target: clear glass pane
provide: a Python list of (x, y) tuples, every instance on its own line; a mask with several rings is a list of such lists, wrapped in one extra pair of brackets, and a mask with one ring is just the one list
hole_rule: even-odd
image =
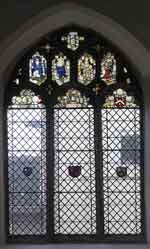
[(46, 186), (46, 111), (40, 106), (35, 105), (34, 107), (29, 105), (30, 108), (21, 108), (20, 101), (17, 107), (17, 100), (11, 107), (10, 105), (7, 112), (8, 136), (8, 173), (9, 195), (9, 233), (12, 235), (38, 235), (46, 233), (46, 191), (47, 193)]
[(55, 212), (54, 224), (55, 234), (96, 234), (96, 205), (95, 182), (95, 159), (94, 136), (94, 116), (93, 109), (88, 108), (80, 109), (66, 109), (56, 108), (54, 114), (54, 127), (55, 131), (54, 134), (55, 140), (54, 144), (55, 148), (55, 181), (54, 188), (55, 186), (54, 195), (54, 214)]
[(107, 108), (102, 110), (102, 138), (103, 160), (103, 179), (104, 201), (104, 230), (105, 234), (141, 234), (141, 185), (140, 162), (141, 149), (140, 136), (140, 111), (138, 108), (122, 109), (111, 109)]

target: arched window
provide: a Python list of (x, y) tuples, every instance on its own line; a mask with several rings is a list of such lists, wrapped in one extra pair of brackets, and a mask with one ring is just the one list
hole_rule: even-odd
[(142, 241), (144, 237), (144, 189), (143, 184), (144, 180), (143, 139), (143, 100), (142, 93), (131, 67), (125, 58), (115, 47), (93, 32), (75, 26), (71, 26), (54, 32), (43, 38), (23, 56), (13, 72), (6, 91), (7, 115), (8, 161), (7, 202), (8, 206), (7, 227), (9, 241), (36, 241), (40, 240), (50, 242), (58, 241), (63, 242), (83, 241), (87, 242), (122, 241)]

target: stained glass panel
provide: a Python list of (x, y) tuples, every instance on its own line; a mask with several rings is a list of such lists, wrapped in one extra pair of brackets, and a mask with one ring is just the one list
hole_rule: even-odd
[(40, 105), (41, 106), (42, 104), (42, 100), (40, 96), (36, 95), (35, 94), (32, 90), (28, 89), (25, 89), (21, 91), (19, 96), (13, 96), (12, 99), (12, 103), (13, 107), (20, 108), (30, 108), (34, 107), (33, 108)]
[(56, 81), (56, 83), (60, 86), (70, 81), (70, 62), (65, 55), (62, 54), (64, 53), (59, 53), (59, 54), (55, 56), (55, 57), (52, 61), (52, 80), (55, 81)]
[(83, 107), (87, 107), (88, 105), (89, 99), (84, 96), (81, 95), (80, 91), (79, 91), (75, 89), (69, 89), (66, 93), (66, 95), (64, 96), (58, 97), (58, 105), (56, 106), (63, 107), (74, 108)]
[(101, 79), (108, 85), (110, 85), (116, 83), (116, 61), (115, 57), (111, 52), (107, 52), (104, 56), (101, 63)]
[(43, 57), (45, 56), (40, 55), (39, 52), (36, 52), (32, 57), (29, 62), (29, 80), (33, 83), (39, 85), (41, 85), (47, 78), (47, 62), (45, 58)]
[(131, 74), (129, 65), (121, 62), (121, 58), (117, 52), (97, 35), (92, 32), (71, 26), (47, 35), (36, 44), (16, 68), (11, 78), (6, 95), (7, 117), (7, 130), (8, 172), (7, 189), (8, 193), (7, 204), (7, 228), (9, 241), (30, 242), (82, 242), (95, 242), (144, 241), (144, 186), (144, 175), (143, 170), (144, 166), (143, 133), (143, 101), (138, 98), (140, 89), (132, 84), (136, 81), (135, 76)]
[(104, 107), (110, 108), (113, 107), (136, 107), (134, 96), (128, 96), (126, 92), (127, 91), (123, 91), (125, 90), (119, 88), (115, 91), (114, 91), (112, 96), (107, 96), (104, 104)]
[(61, 40), (64, 41), (68, 42), (67, 43), (67, 48), (72, 50), (75, 51), (79, 46), (80, 41), (84, 41), (84, 37), (83, 36), (79, 36), (78, 33), (79, 32), (71, 32), (66, 36), (62, 36)]
[(78, 81), (86, 86), (87, 85), (93, 80), (94, 80), (96, 72), (96, 63), (93, 57), (89, 54), (86, 53), (79, 59), (78, 64)]

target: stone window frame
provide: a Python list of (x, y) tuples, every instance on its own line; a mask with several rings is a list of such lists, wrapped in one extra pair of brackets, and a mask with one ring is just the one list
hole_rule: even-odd
[(0, 219), (0, 230), (1, 236), (0, 243), (5, 243), (6, 239), (5, 222), (5, 213), (4, 172), (4, 163), (5, 153), (4, 149), (5, 139), (5, 123), (4, 119), (5, 113), (4, 99), (5, 93), (5, 85), (7, 85), (8, 79), (12, 69), (19, 59), (25, 52), (27, 48), (39, 38), (45, 34), (61, 27), (65, 25), (69, 25), (71, 22), (81, 26), (92, 29), (113, 43), (128, 59), (131, 63), (133, 70), (141, 83), (141, 87), (143, 90), (145, 106), (145, 125), (144, 129), (145, 145), (145, 199), (146, 221), (146, 226), (147, 234), (145, 242), (150, 242), (150, 207), (149, 192), (150, 186), (149, 179), (150, 169), (149, 171), (150, 151), (149, 143), (150, 139), (150, 135), (148, 131), (150, 120), (150, 103), (148, 94), (149, 90), (150, 70), (149, 71), (150, 57), (149, 53), (139, 41), (125, 29), (109, 18), (104, 16), (97, 12), (79, 5), (71, 3), (64, 3), (44, 11), (36, 17), (31, 20), (6, 40), (2, 44), (0, 48), (2, 52), (0, 58), (1, 63), (0, 78), (1, 83), (0, 102), (0, 131), (1, 135), (0, 144), (0, 190), (1, 188), (0, 197), (1, 206)]

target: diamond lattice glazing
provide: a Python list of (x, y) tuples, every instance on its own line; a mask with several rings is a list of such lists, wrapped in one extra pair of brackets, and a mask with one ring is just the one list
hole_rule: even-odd
[[(141, 191), (140, 168), (141, 142), (140, 144), (140, 111), (138, 108), (122, 109), (108, 109), (102, 109), (102, 138), (103, 160), (103, 178), (104, 200), (104, 230), (105, 234), (141, 234), (141, 197), (140, 191)], [(127, 170), (125, 175), (121, 176), (117, 173), (119, 166), (122, 171), (126, 168)]]
[(56, 108), (54, 116), (54, 126), (55, 130), (54, 134), (55, 140), (55, 180), (54, 207), (55, 221), (55, 234), (96, 234), (96, 207), (95, 184), (95, 165), (94, 132), (94, 116), (93, 109), (88, 108), (82, 109), (77, 108), (67, 109)]
[(8, 172), (9, 194), (9, 234), (14, 235), (38, 235), (46, 233), (46, 118), (46, 113), (44, 108), (23, 109), (18, 107), (18, 108), (9, 107), (7, 114), (8, 126)]

